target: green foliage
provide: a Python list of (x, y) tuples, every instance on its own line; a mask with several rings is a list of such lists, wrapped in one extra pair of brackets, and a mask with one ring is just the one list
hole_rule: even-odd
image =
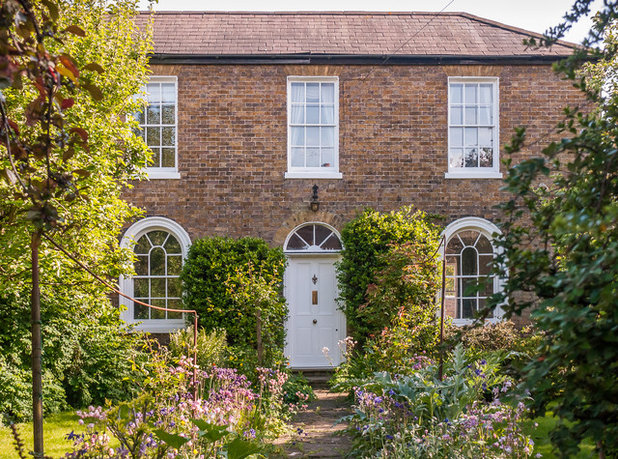
[[(348, 325), (355, 339), (363, 342), (369, 334), (380, 332), (382, 327), (394, 316), (405, 301), (415, 301), (420, 298), (424, 300), (430, 289), (421, 288), (418, 296), (415, 290), (419, 284), (406, 282), (406, 276), (412, 272), (405, 272), (409, 257), (404, 248), (391, 249), (392, 244), (410, 243), (409, 248), (424, 260), (437, 246), (438, 238), (437, 228), (429, 222), (427, 216), (421, 211), (414, 212), (412, 208), (406, 207), (398, 211), (383, 213), (368, 209), (347, 224), (342, 231), (342, 239), (344, 246), (341, 261), (338, 265), (338, 278), (340, 289), (340, 305), (346, 316)], [(371, 305), (367, 289), (378, 281), (376, 275), (387, 267), (388, 257), (383, 256), (390, 250), (398, 257), (383, 275), (384, 290), (374, 292), (373, 298), (375, 307), (370, 306), (368, 312), (363, 315), (360, 313), (364, 305)], [(427, 272), (427, 280), (435, 278), (431, 273)], [(381, 313), (380, 305), (385, 306), (384, 314)]]
[[(510, 169), (506, 181), (506, 188), (513, 197), (501, 206), (506, 215), (502, 226), (503, 234), (498, 243), (505, 251), (497, 260), (497, 268), (508, 274), (503, 299), (508, 314), (518, 314), (526, 308), (534, 307), (533, 318), (538, 329), (544, 332), (537, 356), (527, 365), (527, 386), (534, 391), (535, 409), (541, 409), (553, 400), (555, 413), (562, 421), (552, 433), (552, 441), (565, 456), (574, 455), (583, 439), (590, 438), (608, 457), (618, 454), (618, 343), (616, 298), (618, 294), (618, 158), (616, 146), (618, 135), (618, 95), (614, 92), (599, 95), (599, 81), (591, 75), (607, 78), (607, 66), (596, 70), (593, 64), (582, 73), (580, 66), (586, 50), (581, 49), (573, 58), (558, 67), (586, 93), (591, 110), (566, 109), (564, 121), (556, 129), (563, 138), (546, 146), (539, 157), (524, 161)], [(616, 3), (610, 2), (597, 17), (594, 34), (602, 37), (607, 25), (618, 18)], [(609, 64), (615, 82), (615, 43), (592, 51), (601, 66)], [(526, 148), (525, 129), (520, 129), (508, 148), (509, 153)], [(547, 188), (536, 187), (541, 180), (547, 184)], [(580, 6), (587, 6), (590, 1), (579, 1)], [(576, 13), (566, 24), (580, 16)], [(615, 41), (613, 31), (607, 37)]]
[[(7, 132), (3, 117), (1, 140), (11, 136), (10, 153), (4, 143), (0, 148), (0, 313), (0, 352), (4, 357), (5, 374), (12, 374), (17, 388), (32, 380), (25, 375), (30, 365), (30, 232), (43, 230), (104, 278), (116, 278), (121, 274), (131, 272), (131, 253), (120, 249), (118, 236), (126, 220), (140, 213), (120, 198), (122, 189), (139, 176), (148, 156), (148, 149), (132, 131), (136, 124), (125, 116), (138, 108), (133, 96), (145, 81), (147, 55), (151, 47), (148, 33), (139, 33), (132, 21), (138, 3), (130, 0), (78, 0), (60, 3), (52, 30), (42, 38), (50, 61), (36, 71), (34, 66), (10, 87), (3, 89), (7, 118), (18, 127)], [(137, 335), (128, 335), (108, 297), (109, 292), (43, 239), (39, 252), (43, 343), (44, 405), (49, 413), (69, 404), (77, 405), (130, 396), (123, 381), (131, 367), (126, 358), (135, 354)], [(27, 415), (21, 408), (29, 391), (20, 391), (3, 400), (2, 412), (21, 418)], [(35, 14), (51, 16), (55, 2), (33, 2)], [(52, 33), (75, 24), (80, 25), (58, 39)], [(35, 75), (40, 69), (44, 88), (37, 87)], [(30, 186), (21, 187), (17, 177)], [(18, 173), (10, 165), (15, 162)], [(60, 74), (52, 75), (54, 67)]]
[(301, 404), (315, 400), (315, 394), (311, 386), (302, 373), (292, 373), (284, 385), (283, 384), (284, 395), (283, 402), (289, 404)]
[(261, 315), (265, 362), (274, 360), (278, 349), (282, 351), (285, 337), (283, 324), (288, 311), (281, 291), (285, 266), (285, 258), (281, 249), (269, 247), (266, 242), (258, 238), (247, 237), (239, 239), (215, 237), (196, 240), (191, 247), (182, 274), (185, 307), (199, 311), (199, 325), (208, 331), (223, 327), (226, 331), (229, 344), (240, 348), (257, 350), (257, 327), (256, 314), (259, 309)]
[[(198, 329), (197, 340), (197, 364), (200, 368), (205, 369), (211, 366), (221, 366), (224, 360), (227, 344), (227, 342), (225, 330), (215, 329), (208, 332), (204, 329)], [(193, 356), (194, 350), (194, 337), (193, 326), (179, 330), (170, 335), (169, 349), (174, 357), (179, 358), (182, 356)]]

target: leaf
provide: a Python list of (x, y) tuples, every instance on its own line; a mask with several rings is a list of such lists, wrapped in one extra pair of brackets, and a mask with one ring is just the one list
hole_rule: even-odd
[(228, 459), (243, 459), (253, 454), (260, 452), (262, 448), (259, 444), (252, 442), (247, 441), (240, 438), (237, 438), (231, 442), (227, 446), (227, 455)]
[(90, 172), (84, 169), (75, 169), (77, 170), (73, 170), (73, 173), (81, 177), (85, 178), (90, 176), (91, 174)]
[(3, 169), (1, 170), (0, 171), (0, 178), (4, 179), (9, 183), (13, 185), (17, 182), (17, 178), (15, 174), (12, 170), (8, 169)]
[(66, 161), (73, 157), (75, 153), (75, 151), (73, 147), (68, 147), (63, 153), (62, 157), (63, 161)]
[(173, 448), (179, 449), (185, 444), (189, 441), (189, 439), (175, 434), (171, 434), (164, 431), (160, 429), (156, 429), (153, 431), (157, 437), (162, 441)]
[(96, 86), (92, 84), (88, 83), (82, 85), (90, 94), (92, 98), (96, 101), (98, 101), (102, 100), (104, 96), (103, 95), (102, 91)]
[(67, 54), (63, 53), (65, 54), (61, 54), (58, 58), (62, 65), (68, 69), (73, 74), (75, 78), (79, 78), (79, 69), (78, 69), (76, 64), (72, 57)]
[(53, 2), (49, 0), (41, 0), (41, 2), (48, 10), (50, 14), (50, 16), (54, 22), (58, 20), (59, 14), (58, 8), (56, 4)]
[(67, 32), (81, 37), (85, 37), (86, 35), (85, 31), (83, 29), (76, 25), (71, 25), (69, 26), (63, 30), (63, 32)]
[(78, 84), (78, 81), (73, 72), (72, 72), (61, 64), (57, 64), (59, 65), (56, 65), (56, 70), (63, 76), (71, 80), (74, 84)]
[(91, 62), (83, 67), (84, 70), (87, 70), (94, 71), (100, 74), (103, 74), (105, 71), (103, 67), (97, 63), (93, 62)]
[(62, 100), (61, 105), (62, 110), (65, 110), (71, 108), (74, 104), (75, 102), (73, 98), (67, 98)]
[(88, 139), (88, 133), (85, 129), (77, 127), (74, 127), (70, 129), (70, 133), (74, 133), (78, 135), (81, 139), (83, 143), (86, 143)]
[(15, 133), (17, 135), (19, 135), (19, 128), (17, 124), (13, 121), (12, 120), (7, 118), (6, 121), (10, 127)]
[(200, 435), (205, 437), (212, 442), (216, 442), (222, 438), (228, 433), (226, 427), (208, 423), (205, 421), (197, 419), (191, 419), (191, 422), (195, 425), (200, 429)]

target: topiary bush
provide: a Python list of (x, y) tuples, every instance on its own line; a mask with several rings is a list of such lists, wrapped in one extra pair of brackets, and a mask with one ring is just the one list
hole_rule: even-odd
[(283, 277), (286, 261), (283, 251), (279, 248), (270, 248), (263, 239), (247, 237), (238, 239), (220, 237), (213, 237), (196, 240), (191, 247), (181, 275), (185, 295), (184, 302), (186, 308), (197, 310), (199, 315), (199, 325), (207, 331), (225, 328), (228, 344), (232, 347), (257, 350), (257, 311), (259, 310), (262, 322), (263, 360), (261, 364), (272, 363), (281, 357), (285, 338), (284, 322), (287, 316), (286, 302), (282, 295)]
[[(411, 301), (423, 300), (435, 290), (435, 267), (431, 266), (418, 271), (426, 274), (426, 281), (431, 285), (427, 289), (423, 281), (406, 282), (406, 277), (417, 272), (406, 267), (415, 266), (410, 254), (403, 254), (404, 248), (399, 250), (393, 249), (393, 245), (412, 244), (407, 248), (414, 251), (423, 260), (428, 259), (438, 246), (439, 230), (434, 224), (430, 223), (426, 214), (411, 207), (405, 207), (400, 210), (384, 213), (368, 209), (347, 224), (342, 231), (343, 246), (342, 259), (338, 264), (339, 298), (340, 306), (346, 315), (348, 325), (355, 339), (363, 343), (368, 335), (378, 332), (391, 321), (401, 306)], [(400, 262), (396, 267), (394, 262), (390, 270), (386, 270), (390, 257), (385, 255), (390, 252)]]

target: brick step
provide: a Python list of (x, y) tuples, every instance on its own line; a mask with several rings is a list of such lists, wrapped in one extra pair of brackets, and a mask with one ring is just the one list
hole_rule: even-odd
[(292, 370), (293, 373), (298, 373), (303, 375), (314, 389), (319, 388), (328, 388), (328, 382), (331, 378), (335, 371), (331, 369), (325, 369), (323, 370)]

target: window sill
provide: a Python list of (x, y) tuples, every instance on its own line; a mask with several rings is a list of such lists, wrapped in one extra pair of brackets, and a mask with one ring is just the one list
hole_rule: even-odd
[(285, 172), (285, 179), (342, 179), (342, 173), (338, 172)]
[[(184, 320), (167, 320), (161, 319), (163, 320), (126, 321), (127, 325), (133, 325), (132, 330), (138, 332), (161, 333), (170, 333), (185, 328), (186, 324)], [(158, 323), (151, 323), (153, 322), (160, 322)]]
[[(452, 324), (457, 327), (466, 326), (474, 324), (476, 320), (474, 319), (452, 319)], [(502, 320), (501, 318), (493, 317), (495, 318), (485, 319), (485, 325), (490, 324), (495, 324), (501, 322)]]
[(180, 179), (181, 177), (180, 173), (176, 170), (158, 170), (155, 168), (147, 168), (146, 171), (149, 180), (156, 179)]
[(445, 178), (448, 179), (503, 179), (503, 174), (499, 172), (494, 171), (490, 172), (474, 171), (468, 172), (449, 172), (445, 173)]

